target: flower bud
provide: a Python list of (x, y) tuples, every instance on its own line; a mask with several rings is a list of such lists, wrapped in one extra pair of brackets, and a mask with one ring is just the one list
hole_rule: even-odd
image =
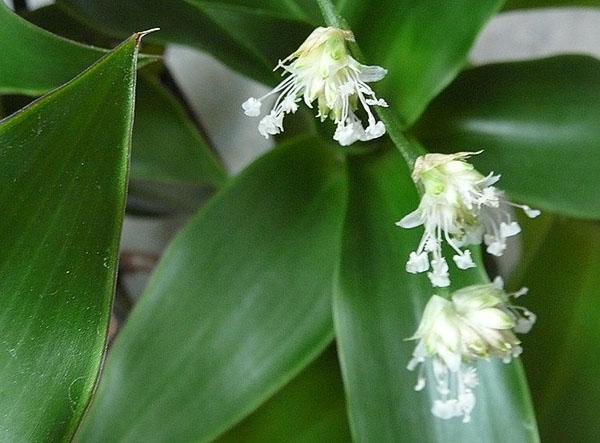
[[(366, 84), (380, 80), (387, 74), (386, 70), (378, 66), (368, 66), (360, 64), (350, 55), (346, 42), (354, 40), (351, 31), (328, 27), (316, 28), (300, 47), (284, 60), (279, 61), (277, 68), (283, 69), (284, 80), (270, 92), (261, 98), (252, 97), (242, 104), (242, 108), (247, 116), (256, 117), (260, 115), (263, 100), (273, 95), (277, 97), (270, 113), (261, 120), (258, 128), (260, 133), (267, 138), (283, 132), (283, 119), (285, 114), (294, 113), (298, 110), (298, 102), (303, 101), (309, 108), (313, 108), (313, 102), (317, 101), (318, 112), (317, 116), (323, 121), (330, 117), (337, 126), (333, 139), (345, 146), (360, 140), (365, 141), (380, 137), (387, 131), (383, 122), (377, 120), (369, 107), (374, 106), (387, 107), (385, 100), (377, 98), (374, 91)], [(365, 128), (355, 112), (359, 107), (363, 107), (369, 124)]]
[(510, 300), (522, 294), (523, 290), (510, 294), (504, 292), (500, 278), (490, 284), (469, 286), (454, 292), (449, 300), (434, 294), (426, 305), (419, 327), (411, 339), (418, 340), (411, 360), (407, 366), (410, 371), (420, 366), (420, 370), (415, 390), (421, 390), (426, 386), (425, 369), (426, 365), (433, 374), (434, 382), (438, 397), (434, 402), (432, 409), (434, 415), (444, 419), (463, 416), (463, 422), (468, 422), (475, 403), (474, 389), (478, 383), (475, 364), (478, 359), (498, 358), (507, 363), (522, 352), (520, 342), (514, 333), (530, 329), (535, 317), (532, 313), (521, 307), (513, 305)]
[(432, 270), (428, 275), (433, 285), (439, 287), (449, 286), (448, 267), (442, 253), (442, 247), (444, 240), (455, 252), (453, 260), (459, 269), (466, 269), (476, 266), (466, 245), (485, 243), (488, 252), (497, 256), (501, 256), (506, 248), (506, 239), (519, 233), (521, 229), (517, 222), (513, 221), (507, 206), (520, 207), (530, 217), (536, 217), (540, 212), (523, 205), (517, 205), (504, 199), (504, 194), (493, 186), (501, 177), (491, 174), (484, 176), (465, 160), (475, 153), (437, 154), (428, 154), (417, 158), (412, 175), (413, 180), (419, 185), (423, 192), (419, 207), (399, 221), (397, 225), (406, 228), (424, 225), (424, 234), (416, 250), (410, 255), (406, 268), (410, 273), (425, 272), (431, 266)]

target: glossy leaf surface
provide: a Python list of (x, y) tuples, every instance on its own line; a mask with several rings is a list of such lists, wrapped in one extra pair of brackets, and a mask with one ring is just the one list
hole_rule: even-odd
[(499, 185), (514, 198), (543, 209), (558, 213), (587, 218), (600, 218), (600, 199), (596, 196), (600, 185), (600, 155), (600, 60), (584, 56), (560, 56), (539, 60), (488, 65), (467, 70), (433, 102), (419, 125), (418, 134), (431, 150), (467, 151), (486, 150), (483, 154), (473, 157), (473, 161), (484, 174), (492, 170), (503, 175)]
[[(599, 429), (598, 408), (600, 401), (600, 387), (596, 381), (600, 375), (600, 355), (597, 351), (597, 345), (600, 341), (600, 306), (598, 295), (600, 283), (600, 227), (597, 223), (560, 219), (556, 219), (536, 255), (528, 265), (521, 284), (531, 288), (525, 305), (538, 315), (536, 325), (525, 341), (525, 345), (530, 351), (524, 357), (524, 363), (531, 385), (543, 441), (596, 441)], [(524, 236), (530, 234), (532, 230), (525, 230)]]
[(323, 350), (332, 339), (331, 295), (345, 203), (345, 164), (334, 147), (321, 147), (316, 139), (305, 138), (279, 148), (260, 159), (232, 181), (202, 209), (178, 235), (167, 251), (142, 298), (116, 342), (109, 356), (96, 399), (83, 426), (81, 441), (192, 441), (213, 439), (252, 411), (286, 383)]
[(340, 370), (335, 349), (332, 347), (305, 369), (293, 380), (252, 414), (217, 441), (221, 443), (258, 443), (269, 442), (273, 443), (344, 442), (351, 441), (346, 412), (345, 400)]
[(117, 9), (112, 0), (60, 0), (59, 3), (91, 23), (116, 35), (128, 35), (131, 29), (161, 28), (160, 34), (153, 35), (149, 40), (158, 43), (176, 43), (195, 47), (209, 52), (236, 70), (265, 83), (273, 83), (279, 78), (272, 71), (278, 60), (284, 58), (297, 48), (314, 27), (307, 22), (309, 8), (300, 6), (301, 2), (286, 1), (275, 7), (256, 7), (253, 0), (250, 5), (236, 1), (205, 1), (201, 2), (178, 0), (121, 0)]
[(89, 400), (104, 350), (114, 284), (120, 232), (124, 208), (134, 96), (137, 38), (131, 38), (75, 79), (0, 123), (0, 158), (3, 164), (0, 180), (2, 216), (0, 220), (0, 291), (1, 295), (0, 327), (0, 441), (69, 441)]
[(386, 99), (405, 125), (412, 124), (431, 99), (453, 80), (465, 63), (467, 55), (479, 31), (487, 21), (502, 5), (503, 0), (460, 0), (450, 1), (428, 0), (394, 0), (348, 1), (340, 0), (338, 8), (343, 18), (347, 19), (364, 54), (366, 63), (384, 66), (389, 72), (384, 80), (376, 84), (377, 91)]
[(4, 3), (0, 2), (0, 94), (14, 93), (30, 95), (40, 95), (70, 80), (106, 53), (106, 51), (77, 43), (57, 36), (39, 28), (14, 14)]
[[(131, 165), (131, 180), (184, 184), (191, 186), (207, 186), (215, 188), (221, 185), (227, 177), (225, 171), (180, 104), (170, 92), (157, 81), (154, 71), (158, 68), (156, 64), (145, 69), (137, 84), (135, 125), (133, 131), (133, 153)], [(110, 38), (93, 30), (71, 16), (58, 5), (54, 4), (36, 10), (28, 15), (28, 19), (48, 30), (63, 36), (82, 39), (86, 37), (91, 40), (109, 44)], [(133, 199), (138, 200), (143, 198), (149, 202), (164, 201), (163, 196), (142, 196), (139, 192), (140, 184), (130, 189)], [(44, 82), (43, 71), (32, 74), (31, 84)]]
[[(414, 392), (417, 374), (405, 369), (416, 343), (404, 340), (414, 334), (424, 306), (434, 292), (425, 276), (408, 274), (404, 268), (410, 251), (418, 245), (421, 229), (403, 230), (393, 223), (417, 206), (416, 190), (399, 155), (395, 151), (370, 157), (356, 157), (349, 164), (349, 206), (344, 231), (338, 289), (334, 296), (334, 323), (347, 396), (351, 428), (355, 441), (402, 442), (474, 442), (537, 441), (535, 423), (520, 362), (505, 365), (497, 361), (480, 363), (478, 370), (481, 385), (476, 389), (477, 400), (471, 423), (465, 424), (459, 419), (444, 421), (433, 416), (430, 411), (435, 389), (430, 382), (423, 392)], [(476, 271), (463, 271), (452, 276), (454, 284), (458, 287), (482, 281), (482, 276)]]

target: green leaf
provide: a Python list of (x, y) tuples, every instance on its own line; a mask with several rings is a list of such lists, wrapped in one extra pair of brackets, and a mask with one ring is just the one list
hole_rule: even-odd
[(24, 14), (24, 18), (28, 21), (52, 33), (73, 41), (99, 47), (111, 47), (115, 44), (113, 38), (101, 33), (78, 20), (69, 14), (64, 8), (54, 3), (49, 5), (29, 11)]
[[(106, 54), (107, 50), (81, 44), (64, 38), (42, 29), (13, 13), (4, 3), (0, 1), (0, 94), (20, 94), (32, 96), (38, 96), (58, 87), (71, 79)], [(142, 55), (138, 57), (140, 66), (156, 60), (155, 56)], [(140, 29), (150, 29), (141, 27), (133, 30), (122, 38), (127, 37)]]
[(506, 10), (521, 9), (544, 8), (567, 7), (600, 7), (600, 0), (507, 0), (503, 9)]
[(386, 99), (405, 125), (412, 124), (425, 108), (429, 101), (437, 95), (458, 73), (465, 63), (468, 52), (480, 30), (487, 21), (502, 5), (503, 0), (460, 0), (450, 1), (428, 0), (385, 0), (358, 1), (338, 0), (341, 16), (347, 19), (368, 64), (381, 65), (390, 71), (384, 80), (376, 84), (377, 91)]
[(167, 251), (143, 296), (115, 343), (109, 356), (96, 398), (83, 425), (80, 441), (203, 441), (216, 437), (251, 412), (292, 378), (325, 348), (332, 338), (331, 301), (334, 268), (339, 254), (339, 240), (345, 204), (345, 165), (334, 147), (321, 147), (314, 138), (305, 138), (281, 147), (263, 157), (224, 187), (178, 235)]
[[(531, 289), (523, 303), (537, 314), (538, 318), (532, 332), (525, 337), (524, 345), (528, 351), (524, 356), (524, 363), (531, 385), (543, 441), (572, 441), (591, 442), (598, 439), (598, 406), (600, 402), (600, 385), (596, 382), (600, 377), (600, 354), (596, 352), (600, 337), (600, 305), (598, 301), (598, 289), (600, 285), (600, 225), (588, 222), (556, 219), (536, 257), (527, 267), (522, 283)], [(524, 230), (525, 237), (535, 232)]]
[(132, 179), (168, 182), (181, 182), (197, 185), (221, 186), (226, 179), (226, 172), (177, 101), (169, 92), (150, 76), (141, 75), (138, 83), (135, 120), (133, 136)]
[[(404, 268), (409, 252), (415, 248), (422, 232), (418, 229), (402, 230), (393, 223), (417, 207), (417, 194), (406, 167), (396, 152), (387, 153), (353, 158), (349, 164), (349, 206), (344, 230), (338, 288), (334, 295), (334, 323), (347, 396), (351, 428), (355, 441), (395, 442), (399, 441), (456, 442), (529, 442), (537, 440), (536, 429), (526, 384), (519, 361), (506, 365), (497, 361), (480, 363), (478, 370), (481, 384), (476, 390), (477, 401), (471, 423), (465, 424), (459, 419), (445, 421), (432, 416), (430, 410), (435, 388), (429, 383), (423, 392), (414, 392), (417, 375), (405, 369), (416, 343), (404, 340), (413, 335), (425, 304), (434, 292), (425, 276), (408, 274)], [(471, 272), (463, 271), (451, 276), (457, 287), (482, 281), (480, 268)]]
[(347, 442), (351, 440), (346, 411), (342, 381), (335, 348), (332, 347), (250, 416), (216, 441), (220, 443), (269, 443)]
[[(237, 71), (266, 83), (276, 82), (280, 75), (271, 72), (278, 60), (284, 58), (296, 49), (311, 31), (313, 26), (307, 23), (309, 8), (299, 6), (300, 2), (281, 2), (265, 1), (266, 7), (258, 9), (252, 4), (261, 2), (254, 1), (249, 5), (236, 1), (206, 1), (200, 2), (177, 0), (166, 2), (162, 0), (121, 0), (117, 9), (112, 0), (59, 0), (60, 4), (97, 26), (118, 36), (130, 34), (132, 29), (142, 29), (160, 26), (161, 32), (151, 36), (150, 41), (163, 44), (176, 43), (191, 46), (209, 52)], [(275, 3), (282, 3), (280, 7), (270, 10)]]
[(0, 123), (0, 157), (3, 166), (0, 180), (2, 216), (0, 220), (0, 292), (2, 296), (0, 320), (0, 441), (69, 441), (90, 398), (104, 350), (115, 278), (119, 239), (124, 208), (133, 106), (138, 35), (131, 38), (75, 79)]
[(597, 196), (600, 180), (598, 173), (600, 169), (600, 104), (600, 61), (587, 56), (560, 56), (540, 60), (494, 64), (467, 70), (439, 97), (431, 105), (417, 129), (420, 138), (434, 150), (454, 151), (485, 150), (483, 154), (473, 157), (473, 162), (484, 172), (494, 171), (502, 174), (500, 185), (514, 198), (543, 209), (576, 217), (600, 218), (600, 200)]
[(0, 94), (14, 93), (32, 95), (40, 95), (70, 80), (106, 53), (106, 51), (67, 40), (36, 27), (9, 10), (7, 6), (0, 2)]
[[(180, 104), (167, 89), (154, 78), (153, 72), (144, 72), (139, 78), (137, 86), (136, 111), (133, 133), (133, 155), (131, 165), (131, 181), (157, 182), (161, 184), (161, 192), (169, 184), (187, 185), (194, 194), (201, 196), (200, 190), (192, 188), (200, 186), (219, 187), (225, 181), (227, 174)], [(76, 38), (87, 38), (108, 44), (109, 38), (92, 30), (84, 24), (72, 17), (58, 5), (54, 4), (34, 11), (27, 18), (55, 33)], [(170, 209), (171, 204), (165, 201), (165, 197), (156, 192), (138, 192), (142, 187), (149, 188), (152, 186), (138, 183), (129, 190), (132, 201), (144, 200), (147, 206), (159, 204)], [(184, 207), (190, 209), (186, 198)], [(157, 70), (157, 65), (152, 65), (152, 71)]]

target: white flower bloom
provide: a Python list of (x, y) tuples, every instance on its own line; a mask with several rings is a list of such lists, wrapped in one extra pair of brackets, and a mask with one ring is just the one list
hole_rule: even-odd
[[(286, 59), (280, 61), (275, 69), (282, 68), (285, 79), (269, 93), (259, 98), (250, 98), (242, 104), (242, 108), (247, 116), (256, 117), (260, 115), (262, 102), (270, 96), (276, 96), (272, 111), (259, 122), (259, 132), (266, 137), (283, 132), (283, 115), (297, 112), (299, 102), (303, 100), (308, 107), (312, 108), (316, 99), (318, 106), (318, 117), (323, 121), (328, 118), (332, 119), (337, 127), (333, 138), (345, 147), (359, 140), (365, 141), (380, 137), (386, 133), (385, 125), (377, 120), (369, 107), (373, 106), (388, 107), (387, 101), (378, 98), (367, 83), (379, 81), (387, 74), (386, 70), (378, 66), (368, 66), (360, 64), (350, 54), (347, 48), (347, 41), (353, 41), (353, 36), (350, 31), (329, 27), (320, 27), (315, 29), (302, 45)], [(355, 112), (360, 106), (364, 109), (368, 123), (366, 129)]]
[[(535, 217), (541, 213), (524, 205), (517, 205), (505, 200), (503, 192), (493, 186), (501, 176), (491, 174), (484, 176), (465, 160), (475, 153), (437, 154), (429, 154), (419, 157), (416, 161), (412, 176), (423, 192), (419, 207), (395, 224), (404, 228), (409, 228), (424, 225), (424, 234), (416, 250), (409, 259), (406, 269), (410, 273), (425, 272), (429, 267), (422, 264), (430, 255), (433, 272), (428, 274), (434, 286), (448, 286), (449, 282), (447, 265), (443, 266), (442, 245), (444, 241), (456, 252), (453, 259), (458, 268), (467, 269), (475, 266), (470, 253), (464, 246), (484, 243), (489, 253), (498, 256), (502, 255), (506, 248), (506, 239), (519, 233), (521, 229), (517, 222), (513, 221), (507, 206), (520, 207), (530, 217)], [(419, 257), (419, 266), (415, 266), (415, 257)], [(437, 271), (434, 262), (438, 264)]]
[(478, 380), (475, 365), (476, 360), (496, 357), (507, 363), (520, 354), (522, 350), (515, 333), (527, 332), (535, 320), (535, 316), (524, 308), (511, 304), (510, 299), (523, 294), (523, 290), (510, 295), (504, 292), (499, 279), (490, 284), (469, 286), (453, 293), (450, 300), (433, 295), (427, 304), (417, 331), (411, 339), (419, 340), (407, 368), (412, 371), (420, 365), (419, 373), (415, 390), (420, 391), (426, 386), (426, 371), (433, 376), (433, 380), (438, 398), (433, 401), (432, 414), (443, 419), (463, 416), (463, 422), (470, 422), (470, 415), (475, 405), (474, 389), (478, 384)]

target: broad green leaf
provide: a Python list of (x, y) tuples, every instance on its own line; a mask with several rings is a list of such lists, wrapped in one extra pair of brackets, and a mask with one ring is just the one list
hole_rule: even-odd
[(600, 0), (507, 0), (503, 10), (522, 9), (542, 8), (565, 7), (600, 7)]
[(70, 80), (106, 53), (106, 51), (67, 40), (43, 30), (28, 22), (11, 11), (4, 3), (0, 2), (0, 94), (14, 93), (32, 95), (40, 95)]
[(473, 157), (473, 162), (484, 172), (494, 171), (503, 175), (500, 184), (514, 198), (543, 209), (576, 217), (600, 218), (600, 200), (597, 196), (597, 190), (600, 186), (600, 155), (600, 61), (586, 56), (560, 56), (538, 60), (487, 65), (467, 70), (432, 103), (419, 125), (418, 134), (430, 149), (453, 151), (486, 150), (483, 154)]
[(176, 43), (195, 47), (209, 52), (234, 69), (263, 82), (274, 83), (279, 75), (272, 72), (278, 60), (284, 58), (297, 48), (311, 31), (313, 26), (307, 23), (309, 8), (300, 6), (302, 2), (265, 2), (273, 4), (279, 3), (283, 5), (272, 10), (268, 6), (260, 9), (254, 6), (255, 1), (248, 5), (238, 1), (207, 1), (199, 2), (180, 0), (121, 0), (117, 9), (112, 0), (59, 0), (59, 3), (97, 26), (118, 36), (130, 34), (130, 29), (160, 27), (162, 32), (153, 35), (149, 40), (161, 44)]
[(218, 187), (223, 184), (226, 178), (225, 170), (215, 157), (209, 146), (200, 135), (175, 98), (163, 87), (150, 76), (141, 75), (138, 83), (135, 120), (133, 136), (132, 179), (168, 182), (183, 182), (196, 185), (207, 185)]
[[(600, 306), (598, 295), (600, 284), (600, 226), (596, 223), (561, 219), (557, 218), (534, 260), (530, 261), (522, 281), (530, 290), (523, 303), (539, 316), (533, 330), (524, 340), (527, 351), (523, 358), (537, 411), (542, 441), (563, 441), (592, 442), (598, 439), (598, 406), (600, 402), (600, 354), (596, 351), (600, 338)], [(532, 232), (525, 230), (524, 237)]]
[(332, 338), (331, 301), (334, 268), (339, 254), (339, 240), (345, 204), (345, 164), (334, 147), (321, 147), (316, 139), (304, 138), (278, 148), (260, 159), (232, 181), (202, 209), (180, 233), (168, 249), (146, 290), (110, 352), (96, 398), (83, 425), (80, 441), (203, 441), (216, 437), (251, 412), (292, 378), (325, 348)]
[(338, 0), (338, 8), (343, 18), (347, 19), (368, 64), (380, 65), (389, 70), (387, 77), (375, 86), (378, 92), (386, 99), (405, 125), (412, 124), (428, 104), (458, 73), (465, 63), (468, 52), (480, 30), (487, 21), (503, 4), (503, 0), (459, 0), (451, 1), (429, 0), (378, 0), (362, 1)]
[(220, 443), (261, 443), (268, 442), (272, 443), (343, 442), (351, 441), (350, 433), (347, 419), (344, 394), (340, 370), (335, 349), (332, 347), (250, 416), (216, 441)]
[(114, 285), (119, 239), (124, 208), (133, 107), (138, 35), (131, 38), (75, 79), (0, 123), (0, 158), (3, 166), (0, 175), (0, 205), (2, 209), (0, 220), (0, 291), (2, 295), (0, 321), (0, 441), (69, 441), (90, 398), (104, 351)]
[[(159, 182), (165, 187), (167, 183), (188, 185), (190, 189), (194, 186), (203, 186), (218, 187), (225, 181), (226, 172), (181, 106), (171, 93), (158, 82), (152, 72), (144, 72), (139, 78), (137, 86), (136, 111), (133, 133), (133, 155), (131, 165), (131, 180)], [(108, 44), (109, 38), (92, 30), (84, 24), (72, 17), (58, 5), (54, 4), (34, 11), (27, 18), (48, 30), (66, 37), (85, 38)], [(132, 200), (144, 200), (149, 205), (154, 205), (158, 202), (165, 207), (175, 206), (164, 201), (166, 197), (150, 191), (145, 196), (136, 192), (142, 188), (151, 188), (142, 184), (138, 184), (130, 189)], [(194, 194), (202, 194), (196, 188)], [(152, 70), (160, 69), (154, 64)]]
[[(434, 292), (425, 276), (407, 274), (404, 268), (409, 253), (418, 243), (421, 233), (419, 229), (403, 230), (395, 226), (394, 222), (417, 207), (417, 194), (406, 167), (397, 153), (389, 152), (353, 158), (349, 164), (348, 212), (344, 230), (338, 288), (334, 295), (334, 323), (347, 396), (351, 430), (356, 441), (397, 442), (529, 442), (537, 440), (536, 427), (523, 373), (519, 361), (506, 365), (497, 361), (480, 363), (478, 370), (481, 384), (476, 390), (477, 401), (471, 423), (465, 424), (459, 419), (444, 421), (433, 416), (430, 411), (435, 388), (429, 383), (423, 392), (414, 392), (417, 374), (405, 369), (416, 343), (404, 339), (413, 335), (425, 304)], [(482, 281), (481, 268), (472, 272), (463, 271), (452, 276), (457, 287)]]

